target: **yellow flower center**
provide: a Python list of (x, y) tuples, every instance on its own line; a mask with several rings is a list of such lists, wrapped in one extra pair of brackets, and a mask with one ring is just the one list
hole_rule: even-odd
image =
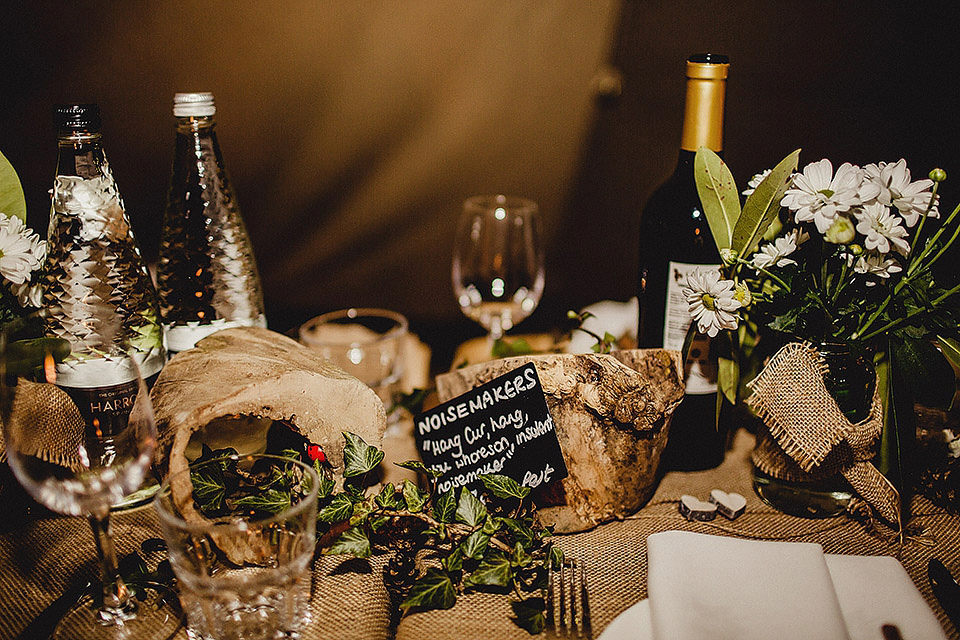
[(701, 294), (701, 299), (703, 304), (705, 308), (711, 311), (715, 311), (715, 298), (710, 294), (705, 292)]

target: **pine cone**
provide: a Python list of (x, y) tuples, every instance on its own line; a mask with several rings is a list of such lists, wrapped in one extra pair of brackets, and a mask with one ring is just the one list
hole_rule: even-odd
[(403, 552), (397, 552), (387, 564), (384, 570), (384, 583), (388, 590), (393, 594), (401, 595), (401, 597), (406, 595), (417, 576), (417, 571), (414, 555)]

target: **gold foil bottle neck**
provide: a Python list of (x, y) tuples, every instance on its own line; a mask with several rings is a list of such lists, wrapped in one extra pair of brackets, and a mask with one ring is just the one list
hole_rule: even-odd
[(707, 54), (700, 54), (689, 58), (686, 65), (686, 97), (681, 149), (694, 152), (702, 146), (718, 152), (723, 150), (723, 122), (726, 80), (729, 70), (729, 64), (726, 57)]

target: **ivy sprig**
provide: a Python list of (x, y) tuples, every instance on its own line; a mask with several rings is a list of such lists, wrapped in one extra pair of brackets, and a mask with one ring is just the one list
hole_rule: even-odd
[(429, 565), (414, 580), (398, 605), (404, 614), (414, 611), (453, 608), (459, 595), (472, 591), (495, 591), (510, 595), (515, 623), (534, 635), (544, 627), (544, 602), (539, 591), (544, 588), (549, 563), (558, 568), (563, 559), (562, 550), (549, 544), (550, 531), (536, 523), (529, 488), (504, 475), (478, 475), (485, 489), (482, 499), (464, 487), (439, 491), (436, 481), (440, 474), (415, 460), (396, 464), (422, 475), (426, 490), (407, 479), (398, 484), (389, 483), (371, 491), (367, 484), (384, 454), (354, 434), (345, 433), (343, 489), (320, 498), (317, 525), (329, 531), (338, 526), (347, 526), (322, 553), (329, 555), (350, 555), (361, 558), (392, 550), (401, 553), (428, 551)]

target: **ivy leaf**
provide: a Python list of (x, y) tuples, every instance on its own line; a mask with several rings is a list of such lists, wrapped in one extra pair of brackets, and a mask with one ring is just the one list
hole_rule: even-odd
[(565, 557), (563, 550), (556, 546), (550, 546), (549, 552), (546, 559), (547, 564), (544, 565), (547, 567), (551, 567), (557, 571), (563, 564)]
[(330, 503), (319, 510), (317, 516), (317, 521), (328, 523), (336, 523), (346, 521), (353, 515), (354, 505), (348, 496), (344, 494), (339, 494), (334, 496)]
[(455, 488), (451, 488), (436, 498), (432, 510), (434, 519), (442, 523), (453, 523), (455, 518), (457, 503)]
[(742, 213), (737, 220), (733, 232), (731, 248), (740, 256), (746, 258), (754, 253), (768, 228), (777, 217), (781, 207), (780, 203), (788, 186), (790, 176), (797, 168), (800, 149), (797, 149), (781, 161), (747, 198)]
[(375, 447), (370, 446), (354, 433), (343, 432), (346, 443), (344, 451), (344, 478), (360, 476), (367, 473), (377, 467), (384, 458), (384, 453)]
[(371, 554), (371, 546), (370, 541), (360, 528), (356, 527), (351, 527), (342, 533), (325, 553), (327, 555), (351, 555), (360, 558), (368, 558)]
[(0, 154), (0, 212), (4, 213), (11, 217), (17, 217), (26, 225), (26, 202), (20, 181), (13, 167), (1, 152)]
[(334, 480), (331, 474), (326, 473), (325, 470), (317, 469), (318, 475), (320, 481), (318, 487), (318, 498), (323, 499), (328, 497), (332, 494), (335, 484)]
[(477, 476), (487, 489), (491, 491), (496, 497), (503, 499), (516, 498), (521, 500), (529, 495), (531, 488), (523, 486), (508, 476), (495, 474), (482, 474)]
[(443, 561), (442, 563), (445, 569), (450, 572), (456, 572), (462, 570), (463, 562), (463, 552), (460, 547), (456, 547)]
[(532, 563), (533, 559), (531, 555), (527, 553), (524, 547), (521, 543), (517, 542), (514, 547), (510, 560), (512, 566), (521, 568), (528, 566)]
[(540, 634), (545, 629), (545, 617), (544, 613), (545, 605), (544, 599), (539, 596), (520, 601), (511, 601), (511, 607), (515, 616), (514, 620), (516, 624), (532, 635)]
[(415, 513), (422, 511), (426, 503), (426, 499), (424, 495), (415, 484), (408, 479), (404, 479), (402, 490), (404, 498), (408, 510)]
[(387, 509), (392, 509), (396, 510), (399, 506), (399, 502), (397, 498), (396, 488), (391, 481), (381, 489), (380, 493), (375, 498), (376, 504), (382, 508)]
[(718, 250), (729, 249), (731, 245), (735, 226), (740, 215), (740, 204), (738, 191), (731, 172), (719, 155), (705, 147), (700, 147), (696, 153), (694, 161), (694, 173), (698, 192), (706, 218)]
[(453, 583), (448, 574), (440, 569), (428, 568), (424, 574), (414, 582), (407, 597), (399, 606), (403, 609), (415, 608), (430, 609), (449, 609), (453, 607), (456, 601), (456, 594)]
[(532, 544), (535, 539), (533, 531), (523, 523), (517, 520), (509, 518), (502, 518), (502, 525), (513, 535), (515, 541), (520, 544), (525, 548)]
[(473, 494), (468, 488), (462, 486), (459, 502), (457, 506), (456, 515), (456, 519), (471, 526), (477, 526), (486, 516), (486, 508), (482, 502), (477, 498)]
[(421, 461), (412, 460), (408, 461), (394, 463), (396, 466), (422, 473), (431, 478), (437, 478), (443, 475), (442, 472), (427, 468)]
[(495, 586), (504, 587), (508, 586), (513, 576), (513, 572), (509, 558), (501, 552), (495, 551), (488, 554), (479, 565), (464, 581), (464, 586)]
[(280, 491), (273, 489), (250, 495), (241, 497), (236, 500), (236, 505), (256, 510), (276, 514), (289, 508), (291, 504), (291, 494), (287, 491)]
[(510, 357), (534, 354), (536, 352), (526, 340), (519, 338), (509, 341), (503, 338), (494, 341), (491, 353), (495, 358), (500, 359)]
[(486, 533), (481, 529), (477, 529), (470, 534), (463, 542), (460, 547), (465, 557), (472, 559), (478, 559), (482, 558), (488, 546), (491, 535)]

